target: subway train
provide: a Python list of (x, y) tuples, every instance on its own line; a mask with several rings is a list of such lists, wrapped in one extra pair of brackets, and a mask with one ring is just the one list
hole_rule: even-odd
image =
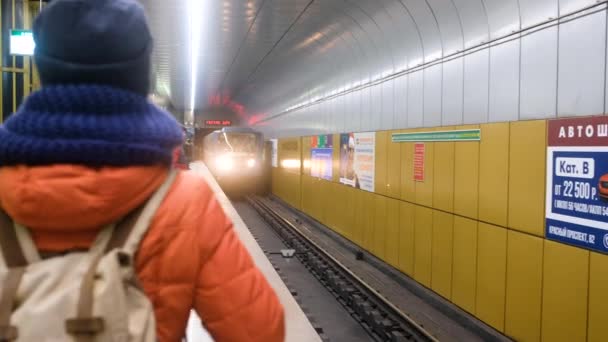
[(245, 195), (264, 191), (269, 170), (266, 154), (263, 134), (249, 128), (226, 127), (208, 134), (203, 141), (203, 160), (224, 191), (231, 194)]

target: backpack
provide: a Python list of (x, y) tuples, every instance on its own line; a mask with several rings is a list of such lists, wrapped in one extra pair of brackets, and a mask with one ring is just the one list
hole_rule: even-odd
[(75, 251), (45, 259), (41, 258), (26, 228), (18, 224), (14, 224), (4, 212), (0, 211), (0, 333), (0, 341), (24, 341), (57, 342), (61, 341), (90, 342), (96, 341), (141, 342), (157, 341), (153, 306), (138, 284), (134, 267), (134, 256), (157, 210), (177, 175), (173, 169), (164, 183), (146, 203), (128, 215), (119, 223), (102, 229), (89, 251)]

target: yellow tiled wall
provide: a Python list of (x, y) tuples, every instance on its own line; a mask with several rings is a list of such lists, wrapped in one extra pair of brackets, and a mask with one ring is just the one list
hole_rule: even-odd
[[(339, 134), (334, 134), (334, 182), (310, 178), (306, 160), (310, 160), (310, 137), (279, 140), (279, 159), (301, 158), (301, 176), (295, 169), (277, 168), (273, 169), (273, 191), (277, 195), (314, 218), (503, 333), (519, 341), (602, 341), (606, 339), (605, 326), (608, 320), (608, 257), (544, 239), (544, 213), (546, 146), (546, 121), (538, 120), (436, 128), (441, 130), (481, 128), (481, 142), (443, 142), (425, 143), (425, 181), (420, 183), (413, 180), (414, 143), (391, 143), (391, 133), (436, 130), (422, 129), (376, 132), (375, 194), (339, 184)], [(299, 143), (301, 155), (291, 150), (281, 151), (283, 141)]]

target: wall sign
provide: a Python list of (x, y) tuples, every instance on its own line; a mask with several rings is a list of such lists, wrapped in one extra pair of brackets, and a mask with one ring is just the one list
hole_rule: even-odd
[(375, 171), (375, 132), (369, 132), (367, 133), (348, 133), (340, 135), (340, 182), (347, 185), (371, 192), (374, 192)]
[(425, 143), (416, 143), (414, 147), (414, 180), (418, 182), (424, 182), (424, 171), (425, 167), (424, 163), (425, 157)]
[(311, 146), (311, 162), (310, 175), (313, 177), (322, 178), (328, 180), (332, 180), (333, 176), (333, 135), (321, 135), (319, 136), (313, 136)]
[(32, 56), (34, 54), (35, 46), (36, 45), (34, 40), (32, 31), (26, 30), (12, 29), (10, 32), (10, 55)]
[(481, 129), (471, 129), (467, 130), (438, 131), (404, 133), (392, 133), (392, 142), (425, 142), (448, 141), (477, 141), (481, 140)]
[(271, 161), (272, 167), (278, 167), (278, 140), (276, 139), (270, 139), (271, 145)]
[(608, 117), (593, 117), (589, 118), (562, 119), (549, 121), (547, 164), (546, 206), (546, 238), (585, 248), (608, 253)]

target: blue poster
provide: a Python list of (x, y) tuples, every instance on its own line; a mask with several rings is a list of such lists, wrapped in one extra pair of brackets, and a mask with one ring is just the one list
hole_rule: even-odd
[(311, 148), (311, 176), (328, 180), (332, 181), (333, 171), (333, 148)]
[(313, 136), (311, 142), (311, 167), (310, 172), (311, 176), (331, 181), (333, 177), (333, 135), (325, 135)]
[(546, 237), (553, 240), (601, 252), (608, 253), (608, 146), (605, 139), (604, 130), (608, 123), (595, 119), (579, 119), (557, 120), (549, 124), (549, 143), (547, 159)]

